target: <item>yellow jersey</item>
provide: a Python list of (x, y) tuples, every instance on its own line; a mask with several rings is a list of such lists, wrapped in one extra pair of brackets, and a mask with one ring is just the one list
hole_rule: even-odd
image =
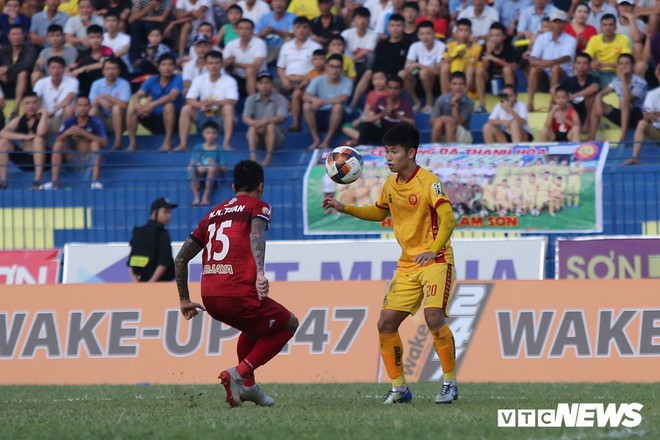
[(287, 11), (292, 13), (298, 16), (304, 16), (311, 20), (321, 14), (319, 9), (317, 0), (292, 0), (287, 10)]
[[(377, 208), (389, 210), (392, 220), (395, 238), (403, 250), (399, 259), (398, 268), (404, 271), (415, 271), (423, 268), (413, 261), (418, 254), (428, 251), (438, 232), (438, 218), (436, 210), (437, 206), (442, 203), (451, 203), (445, 192), (444, 186), (437, 176), (425, 169), (418, 166), (410, 179), (404, 182), (396, 175), (390, 176), (384, 184), (379, 199), (376, 203)], [(439, 252), (435, 262), (454, 264), (453, 250), (450, 239)]]
[[(448, 43), (443, 58), (450, 60), (450, 69), (451, 73), (458, 71), (465, 73), (468, 66), (471, 65), (478, 68), (481, 64), (480, 57), (482, 49), (481, 45), (474, 43), (468, 45), (453, 41)], [(464, 51), (461, 57), (459, 55), (460, 51)]]
[[(597, 60), (603, 63), (616, 63), (620, 54), (631, 54), (630, 39), (625, 35), (616, 33), (612, 42), (605, 42), (602, 34), (598, 34), (590, 39), (586, 47), (585, 52), (590, 55), (592, 59)], [(601, 69), (604, 71), (615, 71), (615, 67), (608, 67)], [(603, 85), (604, 87), (608, 85)]]

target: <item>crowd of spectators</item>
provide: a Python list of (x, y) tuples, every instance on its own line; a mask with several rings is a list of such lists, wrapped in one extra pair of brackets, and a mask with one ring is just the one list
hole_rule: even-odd
[[(527, 142), (533, 139), (528, 112), (546, 111), (548, 121), (539, 129), (541, 141), (595, 139), (603, 118), (622, 128), (619, 141), (625, 141), (628, 130), (635, 131), (633, 155), (625, 164), (638, 164), (642, 141), (660, 139), (660, 92), (656, 90), (660, 69), (660, 1), (641, 0), (445, 0), (239, 0), (0, 0), (0, 111), (0, 190), (7, 187), (7, 166), (11, 151), (30, 152), (35, 171), (34, 189), (57, 189), (60, 164), (68, 150), (82, 151), (92, 167), (92, 189), (102, 189), (99, 168), (102, 148), (122, 149), (122, 134), (128, 133), (127, 151), (137, 150), (136, 133), (140, 124), (152, 133), (165, 134), (161, 151), (186, 151), (193, 123), (200, 134), (207, 127), (206, 147), (216, 129), (221, 150), (230, 151), (238, 116), (248, 127), (249, 156), (256, 160), (258, 147), (267, 150), (262, 165), (270, 164), (274, 150), (284, 142), (286, 131), (299, 131), (304, 120), (312, 138), (310, 149), (329, 148), (334, 135), (343, 132), (353, 143), (378, 144), (387, 128), (400, 121), (414, 122), (416, 113), (429, 114), (433, 141), (472, 143), (470, 124), (473, 113), (491, 113), (482, 129), (486, 142)], [(527, 103), (517, 101), (520, 72), (527, 78)], [(535, 96), (538, 91), (551, 92), (549, 106), (537, 106)], [(52, 162), (52, 182), (42, 183), (45, 161)], [(613, 91), (618, 97), (618, 108), (602, 99)], [(197, 159), (191, 161), (190, 174), (203, 174)], [(497, 95), (497, 105), (487, 109), (486, 94)], [(221, 166), (217, 162), (212, 169), (205, 165), (206, 175), (215, 176)], [(197, 189), (195, 201), (202, 204), (208, 200)], [(5, 98), (15, 101), (5, 116)], [(236, 114), (237, 103), (244, 101), (242, 116)], [(292, 124), (287, 130), (283, 125), (291, 114)], [(114, 135), (114, 144), (108, 145), (108, 134)], [(180, 142), (173, 147), (176, 131)]]

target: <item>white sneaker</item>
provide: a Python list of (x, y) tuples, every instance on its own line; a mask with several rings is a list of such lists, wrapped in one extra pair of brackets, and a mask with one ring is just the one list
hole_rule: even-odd
[(241, 406), (242, 400), (241, 401), (242, 381), (243, 381), (241, 377), (237, 372), (235, 367), (222, 371), (219, 376), (222, 384), (225, 388), (227, 394), (226, 401), (232, 407), (236, 407)]
[(39, 187), (39, 189), (44, 190), (58, 190), (60, 189), (59, 182), (55, 182), (51, 181), (52, 182), (47, 182), (43, 184)]
[(91, 183), (91, 189), (94, 190), (102, 190), (103, 188), (103, 184), (100, 182), (96, 181)]
[(436, 396), (435, 403), (440, 404), (451, 404), (453, 401), (458, 399), (458, 390), (456, 381), (445, 381), (442, 386), (440, 393)]
[(262, 406), (273, 406), (275, 402), (274, 399), (269, 396), (265, 395), (261, 389), (259, 383), (253, 386), (248, 388), (248, 387), (243, 386), (240, 393), (240, 397), (242, 401), (249, 401), (253, 402), (257, 405)]

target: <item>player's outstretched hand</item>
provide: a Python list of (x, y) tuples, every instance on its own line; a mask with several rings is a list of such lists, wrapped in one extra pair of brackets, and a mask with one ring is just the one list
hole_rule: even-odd
[(437, 255), (430, 251), (429, 251), (422, 253), (418, 254), (415, 258), (415, 263), (421, 266), (426, 266), (432, 261), (436, 259)]
[(265, 275), (258, 272), (256, 282), (256, 286), (258, 297), (261, 300), (268, 297), (269, 291), (269, 282)]
[(181, 312), (186, 320), (190, 320), (198, 314), (198, 309), (202, 311), (206, 311), (206, 309), (201, 305), (197, 303), (193, 302), (189, 300), (180, 300), (180, 308)]
[(322, 207), (326, 213), (333, 209), (338, 212), (344, 212), (344, 205), (335, 199), (330, 197), (325, 197), (322, 203)]

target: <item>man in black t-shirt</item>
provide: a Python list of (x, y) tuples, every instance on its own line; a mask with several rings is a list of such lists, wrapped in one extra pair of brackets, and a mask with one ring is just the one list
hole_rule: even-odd
[(174, 263), (171, 246), (171, 239), (166, 227), (171, 221), (172, 210), (179, 205), (171, 203), (167, 198), (159, 198), (151, 204), (150, 219), (145, 226), (135, 228), (130, 242), (131, 253), (127, 262), (129, 273), (133, 282), (149, 282), (170, 281), (174, 279)]
[(581, 131), (584, 133), (589, 132), (590, 117), (594, 104), (594, 100), (600, 89), (600, 79), (596, 76), (589, 74), (591, 62), (591, 56), (583, 52), (578, 52), (575, 57), (573, 68), (574, 76), (564, 79), (560, 85), (568, 91), (570, 100), (580, 119), (581, 125)]
[(515, 84), (515, 72), (517, 65), (518, 58), (515, 50), (506, 40), (506, 28), (500, 22), (496, 22), (491, 25), (489, 32), (485, 50), (482, 51), (481, 66), (477, 67), (476, 77), (479, 105), (475, 110), (476, 114), (486, 112), (485, 105), (485, 92), (487, 83), (489, 79), (502, 79), (503, 82), (499, 88), (491, 87), (491, 92), (495, 95), (499, 94), (504, 84)]
[(390, 16), (388, 27), (389, 37), (385, 40), (379, 41), (375, 49), (375, 58), (373, 66), (368, 70), (364, 74), (356, 86), (351, 105), (352, 108), (356, 108), (360, 98), (368, 89), (371, 83), (371, 79), (373, 71), (382, 71), (388, 76), (396, 76), (404, 69), (407, 53), (412, 42), (403, 38), (404, 17), (399, 14), (394, 14)]
[(10, 154), (17, 150), (19, 154), (13, 154), (11, 159), (16, 165), (29, 167), (34, 166), (35, 176), (32, 189), (40, 189), (46, 158), (45, 150), (48, 127), (48, 111), (39, 111), (40, 106), (39, 99), (34, 92), (27, 92), (23, 98), (24, 115), (14, 118), (0, 133), (0, 190), (8, 188), (7, 177)]

